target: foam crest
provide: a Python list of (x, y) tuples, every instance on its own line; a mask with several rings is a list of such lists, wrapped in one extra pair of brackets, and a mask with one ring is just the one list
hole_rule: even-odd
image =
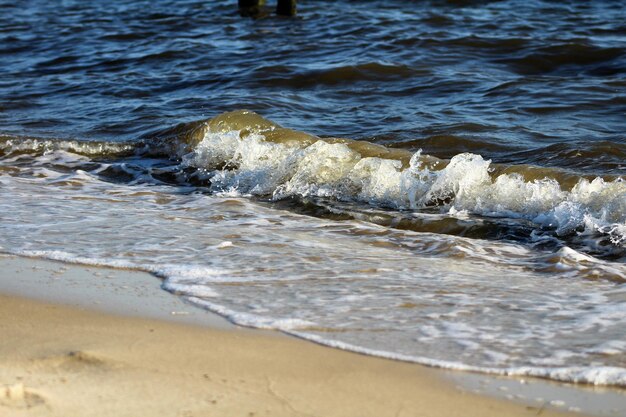
[(274, 193), (274, 198), (281, 198), (292, 195), (330, 197), (341, 197), (341, 191), (345, 186), (345, 182), (349, 177), (360, 158), (358, 154), (343, 144), (329, 144), (320, 140), (299, 152), (298, 159), (294, 158), (295, 170), (288, 180), (277, 188)]
[(182, 158), (185, 165), (207, 170), (212, 177), (212, 189), (217, 192), (232, 191), (281, 199), (292, 196), (333, 198), (344, 201), (352, 201), (401, 209), (419, 209), (436, 206), (443, 213), (470, 213), (484, 216), (515, 218), (528, 220), (561, 236), (579, 233), (608, 235), (613, 244), (622, 245), (626, 238), (626, 182), (619, 178), (609, 182), (599, 177), (592, 180), (581, 178), (572, 189), (565, 189), (554, 177), (526, 181), (520, 173), (494, 175), (491, 162), (476, 154), (464, 153), (454, 156), (451, 160), (432, 163), (433, 158), (418, 152), (413, 155), (406, 168), (402, 161), (391, 157), (365, 156), (358, 151), (367, 147), (340, 140), (323, 140), (289, 141), (284, 138), (278, 142), (268, 139), (264, 131), (255, 132), (243, 131), (214, 132), (209, 130), (193, 150)]
[(22, 137), (0, 136), (0, 156), (4, 156), (25, 154), (42, 155), (56, 151), (64, 151), (80, 155), (91, 157), (120, 156), (132, 154), (143, 145), (137, 143), (119, 142), (88, 141), (70, 140), (60, 140)]

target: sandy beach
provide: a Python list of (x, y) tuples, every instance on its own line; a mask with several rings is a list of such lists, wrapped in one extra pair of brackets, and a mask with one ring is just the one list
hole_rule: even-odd
[[(156, 278), (141, 272), (92, 268), (26, 258), (2, 257), (0, 309), (1, 314), (0, 371), (0, 415), (5, 416), (244, 416), (497, 416), (565, 415), (541, 405), (520, 404), (464, 392), (442, 377), (439, 371), (416, 365), (374, 358), (323, 347), (274, 333), (238, 328), (190, 306), (158, 288)], [(161, 292), (159, 297), (141, 297), (141, 291)], [(125, 291), (115, 291), (118, 280), (126, 280)], [(20, 295), (26, 291), (33, 291), (29, 299)]]

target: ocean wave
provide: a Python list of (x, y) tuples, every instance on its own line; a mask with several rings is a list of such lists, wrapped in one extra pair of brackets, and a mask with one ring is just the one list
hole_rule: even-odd
[(550, 73), (558, 71), (563, 72), (567, 69), (571, 69), (577, 72), (586, 71), (593, 73), (607, 69), (609, 64), (614, 64), (613, 73), (619, 73), (624, 71), (623, 65), (614, 62), (624, 56), (624, 49), (620, 47), (600, 47), (587, 42), (577, 42), (571, 41), (553, 45), (540, 47), (533, 49), (524, 49), (520, 56), (499, 58), (495, 61), (507, 64), (516, 72), (525, 75), (532, 75)]
[(442, 160), (417, 152), (411, 155), (408, 151), (389, 149), (379, 145), (338, 138), (321, 139), (314, 136), (285, 129), (251, 112), (232, 112), (216, 117), (206, 125), (204, 136), (182, 157), (184, 166), (194, 167), (210, 172), (212, 191), (236, 191), (247, 194), (270, 196), (276, 200), (294, 196), (332, 198), (345, 201), (353, 201), (405, 210), (438, 207), (441, 212), (464, 212), (489, 217), (519, 218), (531, 221), (538, 227), (553, 230), (559, 237), (574, 234), (605, 234), (614, 245), (624, 245), (626, 239), (626, 182), (620, 177), (609, 179), (598, 177), (590, 179), (569, 174), (560, 175), (555, 169), (553, 178), (546, 175), (546, 170), (534, 167), (501, 167), (477, 154), (461, 153), (448, 160)]
[[(115, 182), (146, 182), (199, 186), (212, 192), (248, 194), (279, 201), (291, 199), (324, 199), (394, 210), (405, 218), (407, 213), (438, 213), (450, 219), (468, 218), (472, 224), (454, 226), (456, 230), (469, 232), (479, 227), (478, 236), (488, 237), (495, 229), (474, 224), (480, 218), (498, 222), (503, 219), (524, 221), (514, 227), (527, 238), (542, 240), (547, 232), (562, 239), (584, 241), (576, 246), (586, 252), (615, 259), (623, 257), (626, 244), (626, 181), (619, 175), (586, 176), (563, 168), (528, 165), (496, 164), (477, 153), (463, 152), (444, 160), (418, 151), (413, 153), (406, 149), (390, 148), (373, 143), (342, 138), (321, 138), (311, 134), (282, 127), (252, 112), (236, 111), (220, 115), (209, 120), (183, 124), (154, 132), (135, 142), (107, 142), (0, 136), (0, 157), (9, 158), (41, 158), (59, 151), (83, 156), (93, 160), (121, 161), (93, 169), (101, 178)], [(411, 230), (424, 231), (419, 216), (402, 220)], [(592, 158), (609, 144), (601, 143), (590, 151)], [(569, 147), (564, 147), (569, 159), (577, 159)], [(509, 236), (509, 226), (495, 227)], [(150, 158), (165, 158), (163, 163), (152, 163)], [(53, 168), (64, 163), (55, 160)], [(616, 148), (613, 153), (618, 154), (623, 150)]]
[(412, 77), (428, 75), (428, 71), (415, 69), (406, 65), (374, 62), (360, 64), (334, 67), (321, 70), (299, 71), (295, 68), (283, 66), (266, 66), (256, 69), (254, 73), (256, 79), (263, 84), (274, 87), (307, 88), (322, 85), (349, 85), (367, 81), (385, 82), (405, 80)]

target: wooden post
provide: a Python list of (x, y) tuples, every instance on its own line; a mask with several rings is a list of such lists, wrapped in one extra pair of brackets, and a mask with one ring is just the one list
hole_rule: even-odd
[(239, 12), (241, 16), (249, 17), (250, 16), (258, 16), (260, 12), (260, 0), (238, 0)]
[(277, 5), (276, 12), (278, 15), (287, 16), (295, 16), (296, 14), (296, 0), (277, 0)]
[[(262, 8), (265, 4), (265, 0), (238, 0), (239, 12), (241, 16), (250, 17), (262, 17)], [(277, 0), (276, 14), (283, 16), (296, 16), (296, 0)]]

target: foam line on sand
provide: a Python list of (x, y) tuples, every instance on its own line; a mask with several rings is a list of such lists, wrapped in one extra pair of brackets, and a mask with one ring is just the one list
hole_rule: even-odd
[[(567, 415), (538, 404), (522, 404), (474, 394), (456, 387), (434, 369), (341, 351), (286, 337), (228, 326), (220, 328), (176, 321), (191, 314), (171, 315), (170, 295), (160, 301), (134, 292), (131, 284), (138, 284), (136, 272), (131, 273), (126, 291), (100, 290), (98, 300), (91, 299), (90, 304), (64, 301), (60, 293), (72, 293), (70, 280), (56, 290), (49, 290), (52, 300), (46, 301), (16, 295), (15, 287), (28, 288), (29, 275), (54, 270), (53, 266), (80, 271), (85, 280), (106, 279), (107, 269), (91, 268), (23, 258), (2, 257), (18, 262), (9, 269), (3, 264), (0, 287), (0, 297), (0, 416), (122, 417), (131, 416), (419, 416), (465, 417)], [(118, 293), (133, 294), (136, 308), (125, 311), (120, 300), (115, 301)], [(145, 313), (141, 308), (149, 301), (163, 309), (164, 314)], [(175, 309), (192, 308), (184, 304), (174, 304)], [(115, 313), (103, 307), (117, 304)], [(46, 284), (39, 284), (53, 289), (58, 284)], [(74, 291), (82, 285), (75, 283)], [(115, 271), (122, 275), (129, 271)]]

